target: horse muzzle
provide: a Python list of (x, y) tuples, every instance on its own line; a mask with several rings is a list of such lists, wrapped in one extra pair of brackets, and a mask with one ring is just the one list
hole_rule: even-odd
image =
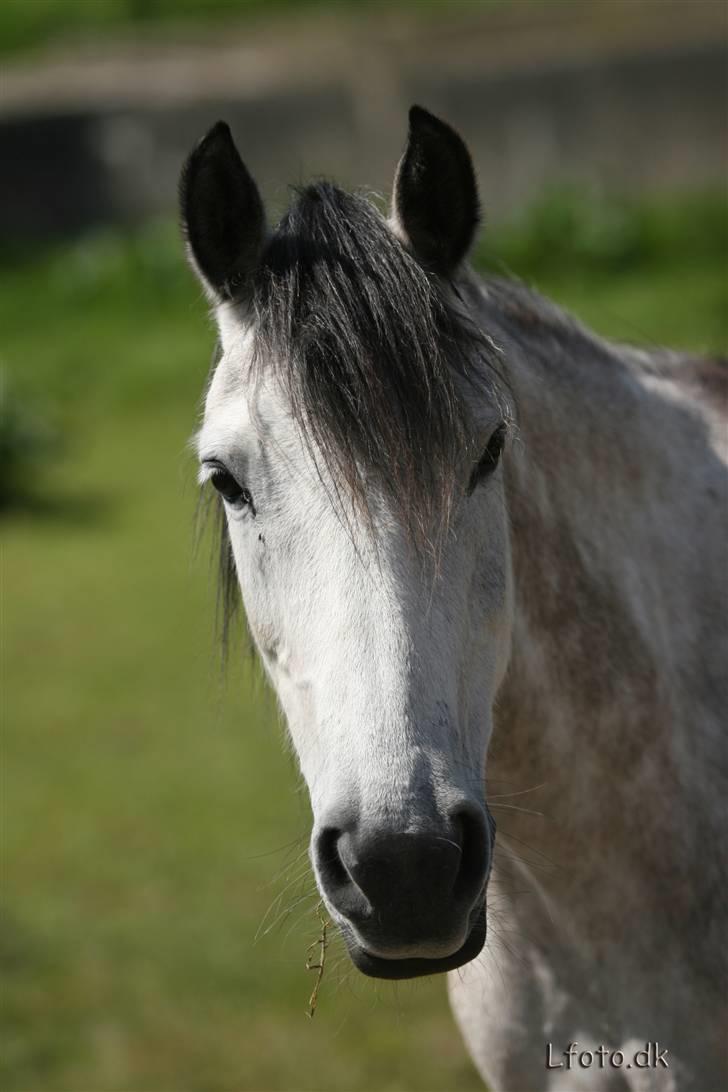
[(483, 947), (486, 931), (484, 896), (492, 856), (493, 824), (484, 808), (466, 801), (453, 808), (448, 816), (397, 828), (390, 818), (386, 826), (351, 820), (324, 823), (313, 834), (312, 855), (321, 894), (340, 926), (354, 965), (367, 976), (391, 979), (403, 979), (452, 970), (475, 958)]

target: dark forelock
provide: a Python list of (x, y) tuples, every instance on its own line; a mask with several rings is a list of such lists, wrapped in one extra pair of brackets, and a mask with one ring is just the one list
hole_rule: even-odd
[(457, 489), (457, 473), (469, 438), (465, 405), (457, 389), (456, 373), (482, 383), (491, 349), (480, 333), (446, 303), (443, 286), (417, 263), (367, 199), (344, 192), (330, 183), (322, 182), (302, 188), (270, 239), (253, 283), (257, 368), (274, 368), (315, 458), (322, 459), (337, 488), (352, 497), (359, 510), (369, 517), (370, 481), (375, 480), (383, 487), (409, 532), (421, 543), (433, 544), (447, 521)]

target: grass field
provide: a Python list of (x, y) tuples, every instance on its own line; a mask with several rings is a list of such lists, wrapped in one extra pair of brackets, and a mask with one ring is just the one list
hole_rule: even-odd
[[(312, 981), (303, 964), (318, 927), (304, 855), (310, 814), (270, 698), (240, 654), (223, 685), (213, 643), (213, 587), (205, 550), (193, 555), (194, 467), (187, 448), (213, 340), (203, 300), (182, 263), (174, 229), (162, 223), (128, 238), (109, 234), (0, 268), (0, 350), (17, 398), (61, 437), (52, 459), (40, 464), (19, 458), (16, 500), (4, 513), (3, 577), (4, 763), (3, 791), (2, 1086), (7, 1092), (174, 1092), (178, 1090), (464, 1090), (480, 1088), (447, 1010), (442, 980), (391, 987), (369, 983), (351, 973), (334, 945), (315, 1020), (305, 1017)], [(656, 208), (592, 205), (572, 198), (545, 202), (521, 226), (489, 242), (477, 260), (523, 274), (602, 331), (627, 340), (725, 351), (727, 345), (726, 218), (722, 200), (672, 202)]]

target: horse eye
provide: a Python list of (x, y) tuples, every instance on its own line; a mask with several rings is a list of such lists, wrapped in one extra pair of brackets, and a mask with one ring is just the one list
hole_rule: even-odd
[(469, 495), (480, 482), (493, 473), (497, 466), (505, 443), (507, 427), (503, 421), (493, 432), (484, 453), (471, 474), (468, 490)]
[(221, 467), (214, 471), (210, 479), (213, 486), (225, 501), (233, 507), (240, 508), (249, 507), (253, 510), (253, 503), (252, 496), (249, 490), (240, 486), (233, 476)]

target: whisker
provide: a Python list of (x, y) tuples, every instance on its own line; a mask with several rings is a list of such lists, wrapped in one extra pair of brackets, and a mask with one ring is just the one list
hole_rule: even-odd
[(530, 870), (537, 870), (546, 875), (552, 875), (552, 870), (539, 862), (530, 861), (517, 853), (509, 850), (503, 846), (501, 841), (501, 844), (496, 843), (496, 854), (505, 857)]
[(268, 922), (271, 915), (278, 914), (281, 905), (285, 897), (287, 892), (297, 885), (303, 885), (306, 881), (310, 871), (307, 869), (302, 871), (299, 875), (286, 884), (270, 903), (263, 916), (257, 930), (254, 939), (254, 943), (261, 936), (266, 934)]
[(457, 843), (453, 840), (444, 836), (436, 836), (434, 840), (441, 841), (454, 847), (458, 852), (462, 853), (462, 846)]
[[(279, 847), (256, 854), (250, 855), (245, 855), (241, 860), (248, 862), (263, 859), (281, 852), (289, 850), (299, 845), (305, 836), (300, 836)], [(301, 852), (306, 852), (306, 848)], [(303, 854), (298, 854), (299, 857)]]
[(507, 832), (503, 832), (503, 836), (509, 839), (517, 842), (530, 852), (535, 854), (541, 858), (557, 870), (561, 870), (563, 866), (557, 862), (554, 861), (541, 851), (529, 845), (521, 839), (514, 835)]
[(318, 893), (315, 891), (301, 894), (283, 909), (265, 929), (256, 932), (253, 942), (254, 945), (271, 933), (276, 926), (290, 916), (301, 903), (316, 897)]
[(489, 805), (493, 808), (507, 809), (542, 818), (543, 818), (545, 813), (509, 804), (497, 803), (492, 803)]
[(510, 798), (527, 794), (538, 790), (547, 786), (548, 782), (544, 782), (530, 788), (508, 793), (495, 794), (493, 795), (489, 794), (489, 800), (494, 800)]

